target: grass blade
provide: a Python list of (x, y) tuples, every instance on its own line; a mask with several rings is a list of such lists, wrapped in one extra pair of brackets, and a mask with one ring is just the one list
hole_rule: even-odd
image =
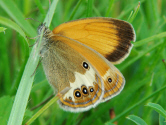
[[(39, 59), (39, 50), (40, 46), (36, 46), (38, 45), (36, 43), (32, 50), (29, 58), (25, 67), (25, 69), (19, 85), (18, 91), (17, 91), (16, 95), (12, 109), (11, 113), (9, 118), (8, 125), (21, 125), (23, 120), (23, 117), (25, 112), (26, 106), (28, 102), (29, 95), (31, 90), (33, 81), (34, 80), (34, 76), (35, 75), (31, 76), (33, 73), (38, 63)], [(47, 21), (46, 22), (49, 27), (51, 20), (48, 19), (52, 19), (54, 12), (49, 12), (55, 9), (57, 4), (58, 0), (54, 0), (51, 6), (50, 11), (47, 12), (50, 13), (46, 15), (50, 15), (45, 18), (45, 20), (49, 20)], [(41, 40), (40, 40), (39, 45), (41, 44)], [(41, 35), (40, 39), (43, 37)]]
[(132, 106), (125, 111), (118, 115), (113, 119), (107, 122), (107, 124), (115, 122), (117, 120), (129, 112), (133, 109), (140, 105), (141, 104), (154, 96), (158, 94), (162, 91), (166, 89), (166, 86), (163, 86), (163, 87), (159, 89), (147, 97), (146, 97)]
[(0, 27), (0, 32), (4, 32), (5, 34), (5, 30), (8, 28)]
[(153, 50), (157, 47), (164, 43), (165, 42), (161, 41), (159, 42), (154, 45), (150, 47), (146, 50), (142, 51), (144, 52), (139, 52), (139, 54), (134, 58), (131, 59), (133, 60), (129, 60), (128, 63), (126, 63), (122, 66), (120, 68), (122, 71), (124, 69), (136, 61), (142, 57), (147, 53)]
[(49, 107), (59, 99), (56, 95), (54, 98), (53, 98), (40, 109), (32, 118), (28, 120), (28, 122), (24, 125), (30, 125), (38, 116), (39, 118), (39, 114), (40, 116), (47, 108), (48, 110), (48, 106)]
[(137, 116), (133, 115), (130, 115), (126, 117), (128, 119), (134, 122), (138, 125), (147, 125), (147, 124), (144, 120)]
[(22, 37), (23, 35), (23, 37), (26, 41), (28, 43), (26, 36), (23, 30), (14, 22), (4, 17), (1, 17), (0, 15), (0, 24), (2, 24), (13, 29), (18, 32)]
[(166, 32), (162, 32), (162, 33), (149, 37), (142, 40), (138, 41), (132, 44), (134, 44), (134, 47), (138, 47), (148, 43), (149, 42), (153, 40), (162, 39), (160, 38), (166, 37)]
[(8, 14), (24, 31), (29, 35), (31, 36), (29, 37), (33, 37), (37, 35), (36, 30), (27, 22), (29, 21), (25, 21), (25, 18), (22, 13), (14, 2), (13, 0), (5, 1), (7, 0), (0, 0), (0, 5)]
[(80, 5), (82, 1), (83, 0), (79, 0), (77, 4), (72, 12), (72, 13), (69, 19), (68, 20), (68, 21), (72, 20), (74, 16)]
[(23, 118), (25, 112), (26, 106), (27, 105), (30, 92), (34, 78), (34, 74), (32, 77), (31, 75), (33, 74), (34, 70), (38, 63), (39, 58), (37, 52), (36, 54), (36, 50), (35, 52), (37, 46), (35, 45), (32, 50), (29, 58), (25, 67), (25, 69), (19, 85), (14, 102), (11, 113), (9, 118), (8, 125), (21, 125)]
[(166, 125), (166, 119), (161, 115), (159, 115), (159, 125)]
[(109, 17), (110, 12), (112, 7), (115, 0), (110, 0), (109, 5), (109, 6), (105, 15), (105, 17)]
[(55, 9), (57, 5), (58, 1), (59, 0), (53, 0), (51, 5), (46, 16), (45, 20), (43, 21), (47, 24), (45, 25), (49, 27), (52, 19), (55, 12)]
[(38, 7), (40, 12), (41, 12), (44, 16), (45, 12), (41, 4), (40, 0), (34, 0), (37, 6)]
[(140, 1), (135, 11), (131, 17), (131, 18), (128, 19), (128, 22), (132, 23), (132, 22), (136, 16), (139, 10), (140, 6)]
[(162, 107), (158, 104), (153, 103), (149, 103), (145, 106), (148, 106), (152, 108), (156, 111), (161, 115), (166, 118), (166, 112), (163, 107)]
[(88, 0), (88, 4), (87, 13), (86, 17), (92, 17), (92, 12), (93, 4), (93, 0)]

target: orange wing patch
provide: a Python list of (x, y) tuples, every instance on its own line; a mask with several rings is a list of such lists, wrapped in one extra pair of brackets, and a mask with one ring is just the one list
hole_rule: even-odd
[(132, 46), (133, 45), (129, 42), (131, 41), (135, 41), (135, 35), (133, 27), (128, 23), (124, 21), (119, 20), (110, 18), (85, 18), (87, 19), (82, 19), (74, 21), (71, 21), (58, 26), (53, 31), (54, 34), (58, 34), (78, 41), (92, 48), (101, 54), (110, 61), (115, 64), (119, 63), (125, 59), (128, 55)]
[(119, 94), (119, 90), (120, 92), (123, 88), (125, 84), (125, 80), (122, 74), (116, 69), (115, 68), (114, 73), (111, 72), (114, 72), (110, 70), (105, 74), (104, 79), (104, 87), (105, 89), (104, 94), (102, 102), (103, 100), (103, 102), (108, 100), (112, 98), (118, 94)]

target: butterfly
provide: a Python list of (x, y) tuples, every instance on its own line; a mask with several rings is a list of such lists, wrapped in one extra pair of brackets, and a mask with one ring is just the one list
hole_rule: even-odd
[(129, 54), (132, 47), (131, 41), (135, 41), (135, 32), (131, 24), (127, 22), (118, 19), (99, 17), (94, 18), (88, 18), (71, 21), (62, 24), (53, 29), (53, 31), (49, 30), (49, 28), (42, 24), (38, 27), (38, 34), (41, 34), (42, 30), (44, 31), (43, 33), (42, 44), (40, 50), (40, 54), (42, 58), (42, 62), (45, 73), (48, 80), (50, 84), (53, 88), (55, 92), (61, 95), (58, 101), (58, 103), (63, 110), (74, 112), (83, 112), (95, 107), (100, 103), (108, 100), (119, 94), (122, 90), (125, 84), (125, 79), (121, 72), (112, 64), (118, 64), (122, 62)]

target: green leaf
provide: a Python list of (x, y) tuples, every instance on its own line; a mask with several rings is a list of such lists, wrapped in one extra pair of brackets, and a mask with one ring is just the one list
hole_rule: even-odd
[(24, 32), (19, 25), (18, 25), (14, 22), (9, 19), (8, 19), (4, 17), (1, 17), (0, 15), (0, 23), (15, 30), (16, 31), (22, 36), (23, 36), (23, 37), (26, 41), (28, 45), (28, 42), (26, 36)]
[(92, 17), (92, 12), (93, 4), (93, 0), (88, 0), (88, 4), (87, 13), (86, 17)]
[(138, 106), (142, 103), (146, 101), (152, 97), (158, 94), (162, 91), (166, 89), (166, 86), (163, 86), (163, 87), (154, 92), (150, 95), (144, 98), (138, 102), (136, 103), (132, 106), (126, 110), (122, 112), (122, 113), (118, 115), (113, 119), (107, 122), (107, 123), (111, 123), (115, 121), (123, 116), (130, 111)]
[(69, 19), (68, 20), (68, 21), (72, 20), (80, 5), (82, 1), (83, 0), (79, 0), (77, 3), (77, 4), (72, 12), (72, 13)]
[(159, 125), (166, 125), (166, 118), (165, 118), (161, 115), (159, 115)]
[(0, 28), (0, 32), (6, 32), (4, 31), (8, 28), (0, 27)]
[(166, 118), (166, 112), (163, 107), (158, 104), (154, 103), (150, 103), (152, 102), (148, 103), (146, 106), (148, 106), (152, 108), (164, 117)]
[(45, 12), (40, 1), (41, 0), (34, 0), (41, 13), (42, 13), (44, 16)]
[(59, 99), (57, 96), (54, 96), (51, 100), (44, 105), (38, 112), (31, 117), (31, 120), (30, 118), (26, 124), (27, 125), (29, 125), (37, 118), (46, 110), (54, 103)]
[(105, 17), (109, 17), (109, 15), (110, 13), (115, 0), (110, 0), (108, 8), (106, 12)]
[(165, 42), (161, 41), (158, 42), (154, 44), (152, 44), (154, 45), (145, 50), (141, 52), (141, 50), (138, 54), (138, 55), (133, 58), (126, 63), (122, 66), (119, 68), (122, 70), (129, 66), (130, 65), (135, 62), (149, 52), (155, 49), (159, 46)]
[[(125, 11), (124, 9), (118, 17), (120, 19), (128, 13), (132, 11), (132, 9), (133, 9), (138, 5), (138, 1), (137, 3), (133, 4), (126, 8), (125, 7)], [(140, 4), (141, 3), (145, 2), (145, 0), (140, 0)]]
[(140, 7), (140, 0), (139, 3), (135, 11), (132, 15), (133, 16), (129, 16), (128, 22), (132, 23), (138, 12)]
[[(13, 84), (13, 88), (10, 90), (10, 94), (11, 93), (15, 92), (15, 88), (14, 88), (16, 84), (18, 85), (20, 79), (23, 71), (24, 66), (25, 68), (25, 63), (26, 63), (29, 56), (29, 46), (28, 41), (24, 32), (21, 28), (21, 27), (11, 20), (4, 17), (1, 17), (0, 15), (0, 24), (5, 25), (7, 27), (11, 28), (19, 33), (25, 40), (26, 41), (22, 40), (21, 43), (22, 41), (21, 45), (22, 44), (24, 48), (24, 52), (25, 56), (24, 65), (22, 65), (22, 67), (19, 73), (21, 74), (18, 76), (18, 80), (15, 81), (15, 84)], [(7, 34), (6, 35), (7, 37)]]
[(13, 0), (0, 0), (0, 5), (8, 14), (24, 31), (29, 35), (31, 36), (29, 37), (33, 37), (37, 35), (36, 30), (30, 25), (28, 21), (26, 21), (24, 16), (17, 6), (14, 2)]
[(161, 32), (163, 33), (160, 33), (156, 35), (154, 35), (150, 37), (143, 39), (132, 44), (134, 44), (134, 47), (138, 47), (148, 43), (149, 42), (153, 41), (154, 40), (160, 39), (164, 37), (166, 37), (166, 32)]
[(147, 125), (147, 123), (141, 118), (137, 116), (133, 115), (130, 115), (126, 117), (128, 119), (134, 122), (138, 125)]
[[(33, 81), (34, 79), (34, 75), (32, 76), (36, 68), (39, 61), (39, 50), (40, 46), (39, 45), (41, 44), (42, 34), (41, 35), (40, 40), (37, 45), (36, 43), (33, 47), (30, 56), (25, 67), (25, 69), (20, 82), (19, 87), (17, 91), (16, 95), (12, 109), (11, 113), (9, 118), (8, 125), (21, 125), (23, 120), (23, 118), (28, 101), (28, 100), (32, 86)], [(45, 18), (46, 25), (49, 26), (55, 10), (58, 0), (54, 0), (50, 8), (50, 11), (46, 14), (48, 15), (50, 15)]]

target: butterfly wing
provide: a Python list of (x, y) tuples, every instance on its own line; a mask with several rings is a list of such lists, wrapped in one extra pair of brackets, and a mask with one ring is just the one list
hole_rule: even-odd
[[(101, 93), (101, 94), (98, 95), (98, 101), (105, 101), (115, 96), (120, 93), (124, 86), (125, 82), (123, 75), (121, 74), (119, 70), (99, 53), (98, 52), (83, 44), (77, 41), (63, 36), (57, 36), (59, 35), (55, 36), (54, 37), (54, 41), (61, 41), (63, 44), (68, 46), (69, 48), (74, 50), (76, 52), (74, 53), (70, 53), (70, 55), (75, 55), (79, 54), (80, 59), (82, 56), (83, 58), (82, 62), (83, 61), (84, 61), (90, 66), (89, 70), (88, 69), (89, 74), (80, 75), (76, 75), (79, 73), (75, 73), (75, 84), (81, 84), (81, 78), (83, 82), (86, 75), (87, 81), (93, 79), (93, 81), (88, 84), (92, 84), (92, 82), (94, 82), (94, 75), (97, 83), (97, 84), (100, 88), (101, 92), (96, 93)], [(69, 94), (74, 92), (73, 91), (77, 88), (73, 86), (69, 86), (72, 88), (67, 92), (66, 91), (65, 95), (60, 98), (59, 103), (61, 106), (68, 110), (68, 109), (72, 111), (82, 111), (87, 110), (92, 107), (93, 107), (100, 102), (94, 103), (93, 101), (89, 102), (95, 96), (91, 96), (89, 101), (86, 100), (88, 99), (82, 99), (76, 103), (77, 102), (70, 102), (69, 98), (68, 96), (72, 94)], [(84, 82), (84, 85), (88, 88), (87, 84), (88, 83)], [(94, 73), (93, 74), (91, 70), (90, 70), (91, 69), (96, 72)], [(102, 95), (102, 100), (100, 100), (100, 98)], [(88, 92), (90, 93), (90, 88)], [(75, 59), (72, 60), (77, 60), (77, 58)], [(102, 86), (102, 85), (104, 85), (103, 89)], [(98, 91), (96, 88), (95, 91)], [(81, 65), (82, 65), (81, 61), (80, 64)], [(78, 78), (78, 83), (77, 81)], [(93, 85), (88, 85), (91, 86)]]
[[(43, 58), (43, 64), (47, 78), (56, 91), (57, 88), (58, 93), (62, 95), (58, 101), (60, 105), (63, 109), (75, 112), (84, 111), (96, 106), (98, 103), (103, 102), (115, 96), (120, 93), (124, 86), (125, 80), (123, 76), (120, 72), (112, 63), (116, 64), (124, 60), (128, 55), (132, 46), (131, 41), (135, 41), (135, 35), (133, 27), (127, 22), (114, 19), (110, 18), (88, 18), (79, 20), (68, 22), (58, 26), (51, 33), (50, 31), (44, 35), (45, 39), (48, 43), (41, 48), (41, 54)], [(44, 26), (40, 26), (39, 29), (40, 29)], [(87, 65), (89, 67), (86, 69)], [(113, 63), (108, 62), (110, 61)]]
[(128, 55), (132, 47), (131, 41), (135, 41), (135, 33), (133, 28), (132, 25), (124, 21), (111, 18), (107, 18), (100, 17), (96, 18), (89, 18), (72, 21), (65, 23), (62, 24), (55, 28), (53, 31), (54, 34), (59, 34), (62, 36), (68, 37), (75, 40), (80, 42), (92, 48), (98, 52), (114, 64), (117, 64), (123, 61)]
[(61, 39), (64, 37), (52, 37), (52, 42), (47, 45), (43, 46), (41, 50), (41, 54), (43, 58), (42, 61), (43, 66), (48, 80), (50, 84), (51, 84), (55, 91), (62, 95), (58, 101), (59, 105), (65, 110), (75, 112), (85, 111), (90, 109), (91, 108), (96, 106), (102, 100), (104, 93), (104, 83), (99, 73), (98, 72), (88, 60), (78, 52), (65, 43), (68, 42), (68, 39)]

